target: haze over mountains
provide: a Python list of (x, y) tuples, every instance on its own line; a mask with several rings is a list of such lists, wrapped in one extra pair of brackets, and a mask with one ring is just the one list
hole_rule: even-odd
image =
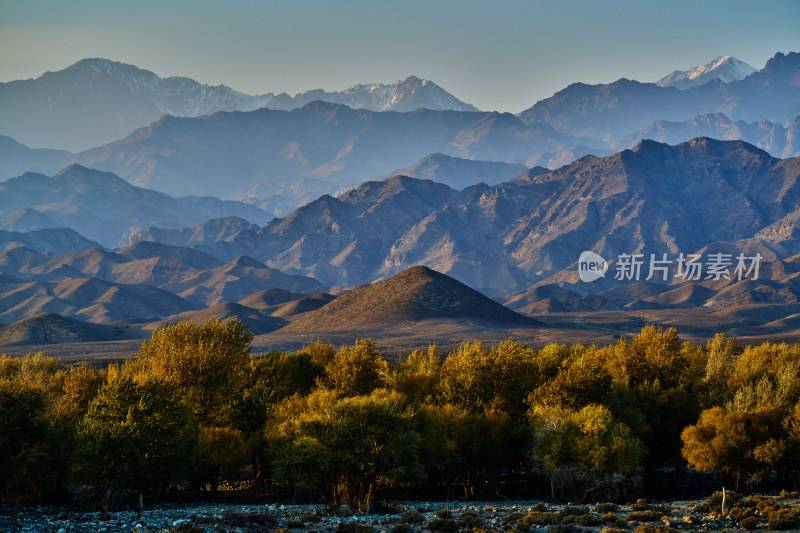
[(624, 79), (602, 85), (573, 84), (519, 114), (520, 119), (527, 124), (546, 123), (559, 132), (593, 140), (600, 140), (611, 144), (644, 127), (651, 122), (660, 120), (683, 121), (701, 114), (722, 112), (731, 119), (752, 122), (764, 120), (784, 124), (800, 115), (800, 53), (793, 52), (786, 54), (778, 53), (766, 63), (765, 67), (743, 79), (726, 83), (717, 78), (705, 84), (683, 90)]
[[(208, 87), (184, 78), (161, 78), (146, 70), (105, 60), (87, 60), (42, 78), (0, 85), (0, 102), (9, 91), (29, 86), (31, 102), (65, 81), (74, 86), (55, 99), (49, 115), (29, 102), (30, 124), (52, 120), (61, 104), (76, 114), (69, 119), (120, 123), (125, 111), (154, 120), (110, 143), (78, 153), (29, 148), (8, 137), (0, 137), (0, 175), (20, 174), (0, 184), (0, 323), (22, 322), (0, 333), (11, 344), (68, 339), (108, 341), (141, 336), (164, 321), (236, 316), (255, 332), (289, 339), (315, 331), (409, 331), (426, 324), (449, 331), (459, 322), (494, 331), (542, 327), (501, 306), (498, 301), (523, 314), (610, 313), (636, 321), (628, 314), (695, 309), (730, 318), (750, 334), (800, 330), (800, 231), (800, 53), (778, 54), (759, 72), (729, 56), (667, 76), (655, 84), (623, 80), (603, 85), (574, 84), (518, 115), (474, 110), (431, 82), (412, 77), (392, 85), (358, 85), (341, 92), (311, 91), (297, 95), (243, 95), (223, 86)], [(622, 253), (761, 254), (764, 264), (760, 279), (640, 280), (624, 283), (609, 276), (590, 284), (580, 281), (574, 264), (585, 249), (611, 259)], [(120, 98), (138, 102), (107, 115), (98, 108)]]
[(250, 95), (238, 92), (224, 85), (210, 86), (185, 77), (162, 78), (150, 71), (135, 66), (100, 58), (82, 60), (60, 71), (44, 73), (40, 78), (0, 83), (0, 134), (7, 135), (28, 146), (39, 148), (47, 147), (78, 151), (101, 145), (126, 136), (136, 129), (150, 124), (166, 114), (178, 117), (197, 117), (223, 111), (250, 111), (264, 107), (287, 110), (293, 109), (315, 100), (346, 104), (351, 107), (382, 111), (409, 111), (420, 108), (478, 111), (472, 106), (462, 102), (432, 82), (411, 76), (392, 85), (375, 84), (354, 86), (341, 92), (308, 91), (292, 97), (286, 94)]
[(271, 218), (269, 214), (252, 205), (209, 197), (193, 197), (173, 198), (165, 194), (137, 187), (112, 174), (76, 165), (71, 165), (51, 177), (29, 172), (0, 184), (0, 229), (11, 231), (29, 231), (49, 228), (68, 227), (108, 248), (113, 248), (123, 245), (128, 234), (149, 226), (177, 228), (195, 225), (210, 218), (233, 216), (242, 217), (261, 225)]
[(549, 125), (525, 125), (512, 114), (441, 111), (422, 109), (407, 113), (355, 110), (340, 104), (313, 102), (300, 109), (289, 111), (259, 110), (246, 113), (221, 113), (199, 118), (177, 118), (168, 116), (120, 141), (79, 154), (75, 160), (82, 165), (112, 172), (136, 185), (178, 196), (188, 191), (203, 194), (241, 198), (251, 197), (255, 185), (279, 193), (306, 179), (320, 180), (335, 188), (359, 183), (394, 168), (401, 168), (435, 152), (462, 158), (501, 161), (523, 161), (538, 153), (565, 150), (579, 143), (575, 137), (556, 133)]

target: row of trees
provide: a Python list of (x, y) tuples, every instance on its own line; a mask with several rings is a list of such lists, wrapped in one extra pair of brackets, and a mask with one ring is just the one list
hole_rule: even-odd
[(800, 460), (800, 345), (766, 344), (739, 350), (735, 341), (719, 334), (704, 346), (679, 340), (677, 330), (645, 327), (638, 336), (604, 347), (549, 345), (538, 351), (509, 339), (489, 349), (480, 343), (466, 343), (444, 358), (433, 345), (391, 365), (368, 339), (338, 349), (319, 341), (298, 352), (249, 353), (252, 337), (237, 321), (175, 324), (155, 331), (133, 360), (101, 370), (78, 366), (69, 368), (42, 355), (0, 361), (0, 498), (14, 502), (66, 484), (91, 486), (106, 496), (121, 488), (137, 492), (140, 511), (143, 493), (180, 482), (211, 487), (212, 494), (221, 481), (250, 463), (257, 482), (275, 483), (319, 498), (334, 506), (345, 502), (361, 513), (376, 507), (380, 486), (401, 484), (450, 497), (495, 496), (503, 476), (513, 472), (548, 481), (551, 496), (578, 499), (614, 497), (645, 469), (668, 465), (723, 472), (738, 486), (774, 472), (786, 479)]

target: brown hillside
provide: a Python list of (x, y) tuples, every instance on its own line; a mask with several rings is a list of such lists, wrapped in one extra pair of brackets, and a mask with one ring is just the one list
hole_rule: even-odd
[(53, 313), (42, 313), (16, 322), (0, 329), (0, 345), (9, 346), (55, 344), (69, 342), (92, 342), (118, 339), (121, 335), (121, 328), (92, 324), (72, 319)]
[(513, 327), (534, 326), (541, 323), (518, 314), (452, 278), (423, 266), (414, 266), (384, 281), (362, 286), (340, 296), (328, 304), (315, 311), (310, 312), (282, 330), (288, 332), (325, 331), (367, 329), (397, 325), (428, 319), (452, 319), (475, 321), (496, 326)]

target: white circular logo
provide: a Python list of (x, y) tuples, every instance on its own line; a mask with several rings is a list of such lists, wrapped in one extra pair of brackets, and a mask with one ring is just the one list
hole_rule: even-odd
[(591, 251), (583, 251), (580, 255), (578, 262), (578, 270), (580, 279), (584, 282), (591, 282), (605, 276), (609, 266), (607, 261), (597, 254)]

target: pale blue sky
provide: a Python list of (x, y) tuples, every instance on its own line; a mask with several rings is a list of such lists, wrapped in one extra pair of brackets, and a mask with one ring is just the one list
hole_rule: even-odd
[(750, 1), (481, 1), (367, 1), (299, 0), (282, 2), (239, 0), (222, 3), (199, 0), (140, 0), (121, 2), (110, 0), (0, 0), (0, 81), (37, 77), (47, 70), (59, 70), (85, 57), (102, 57), (134, 64), (163, 76), (184, 75), (208, 84), (225, 84), (247, 93), (283, 92), (294, 93), (315, 88), (340, 90), (356, 83), (393, 82), (412, 74), (432, 80), (459, 98), (482, 109), (518, 112), (573, 82), (602, 83), (625, 77), (650, 82), (673, 70), (705, 63), (720, 55), (732, 55), (760, 69), (775, 52), (800, 51), (800, 0)]

